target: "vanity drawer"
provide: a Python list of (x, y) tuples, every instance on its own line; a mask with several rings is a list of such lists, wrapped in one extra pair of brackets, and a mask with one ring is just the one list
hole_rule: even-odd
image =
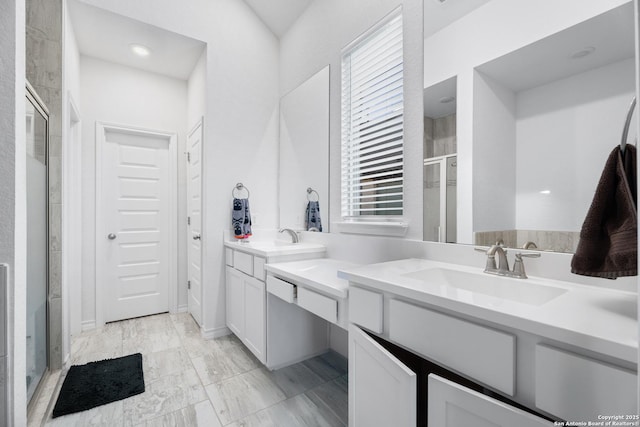
[(254, 256), (253, 259), (253, 276), (258, 279), (264, 282), (266, 279), (266, 272), (264, 267), (265, 265), (266, 260), (262, 257)]
[(298, 305), (306, 310), (311, 312), (324, 319), (335, 324), (337, 321), (337, 301), (335, 300), (307, 289), (298, 287), (297, 290), (297, 297)]
[(637, 373), (583, 356), (544, 345), (537, 345), (535, 366), (536, 370), (535, 395), (536, 406), (542, 410), (566, 420), (587, 420), (598, 421), (598, 415), (629, 414), (636, 414)]
[(234, 251), (233, 250), (229, 248), (225, 248), (225, 264), (229, 266), (233, 267), (233, 255)]
[(267, 276), (267, 292), (272, 294), (289, 303), (293, 303), (296, 297), (296, 287), (292, 284), (282, 280), (273, 276)]
[(383, 295), (377, 292), (366, 290), (362, 288), (349, 286), (349, 318), (350, 322), (357, 324), (376, 333), (383, 333)]
[(390, 328), (389, 336), (391, 340), (417, 352), (430, 359), (471, 378), (512, 396), (515, 392), (515, 337), (512, 335), (397, 300), (390, 300), (389, 324)]
[(233, 258), (233, 267), (249, 275), (253, 275), (253, 256), (249, 254), (237, 251), (234, 251)]

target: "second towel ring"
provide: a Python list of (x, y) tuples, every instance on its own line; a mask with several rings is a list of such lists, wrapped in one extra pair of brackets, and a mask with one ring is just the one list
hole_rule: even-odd
[(314, 190), (310, 187), (306, 189), (307, 193), (307, 200), (309, 201), (313, 201), (315, 200), (312, 200), (312, 195), (314, 192), (316, 196), (316, 200), (315, 201), (319, 201), (319, 195), (316, 190)]
[(246, 191), (247, 195), (247, 200), (250, 196), (250, 193), (247, 187), (245, 186), (241, 183), (237, 183), (233, 189), (232, 190), (232, 197), (235, 198), (241, 198), (236, 195), (236, 191), (240, 192), (241, 191), (244, 189)]

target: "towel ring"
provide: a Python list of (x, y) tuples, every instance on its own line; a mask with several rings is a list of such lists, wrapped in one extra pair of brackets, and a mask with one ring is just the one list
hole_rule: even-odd
[(236, 195), (236, 191), (240, 192), (241, 191), (244, 189), (246, 191), (247, 195), (247, 200), (250, 196), (250, 193), (247, 187), (246, 187), (241, 183), (237, 183), (233, 189), (232, 190), (232, 197), (235, 198), (240, 198)]
[(634, 96), (631, 102), (629, 107), (624, 125), (620, 147), (621, 152), (624, 154), (626, 146), (627, 136), (628, 138), (628, 133), (631, 121), (636, 105), (636, 97)]
[(307, 193), (307, 200), (309, 201), (313, 201), (311, 198), (312, 198), (312, 194), (315, 193), (316, 197), (316, 199), (315, 201), (319, 201), (319, 196), (318, 192), (310, 187), (306, 189)]

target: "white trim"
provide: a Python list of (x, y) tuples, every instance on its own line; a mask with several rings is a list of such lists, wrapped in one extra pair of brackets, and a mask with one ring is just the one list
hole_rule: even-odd
[(188, 311), (188, 306), (186, 305), (179, 305), (176, 310), (176, 313), (184, 313)]
[(207, 340), (214, 339), (232, 334), (232, 331), (228, 327), (224, 326), (222, 327), (218, 327), (210, 329), (201, 328), (201, 337)]
[(357, 221), (344, 221), (334, 222), (333, 224), (340, 233), (351, 234), (373, 235), (380, 236), (403, 237), (406, 233), (409, 226), (408, 221), (373, 221), (359, 220)]
[(86, 320), (81, 322), (81, 331), (83, 332), (96, 329), (96, 321), (94, 320)]
[(169, 192), (169, 269), (169, 295), (168, 310), (172, 313), (177, 313), (178, 295), (178, 280), (177, 273), (178, 261), (177, 244), (178, 240), (177, 235), (178, 229), (177, 222), (178, 212), (177, 187), (178, 183), (177, 174), (177, 133), (165, 131), (152, 130), (135, 126), (118, 124), (96, 121), (96, 155), (95, 159), (96, 173), (96, 190), (95, 194), (96, 212), (96, 234), (95, 263), (96, 269), (95, 282), (96, 286), (95, 293), (96, 327), (101, 327), (105, 324), (104, 315), (105, 302), (102, 279), (102, 270), (103, 264), (98, 262), (99, 256), (102, 252), (101, 242), (104, 240), (99, 237), (107, 234), (103, 226), (104, 222), (102, 211), (99, 206), (102, 199), (102, 154), (106, 129), (114, 131), (136, 135), (154, 136), (169, 139), (169, 181), (170, 185)]

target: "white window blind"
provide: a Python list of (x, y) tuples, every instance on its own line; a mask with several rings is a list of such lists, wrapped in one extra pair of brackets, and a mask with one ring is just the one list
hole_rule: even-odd
[(402, 17), (400, 9), (396, 14), (343, 54), (342, 62), (342, 217), (349, 217), (402, 215), (403, 211), (403, 44)]

